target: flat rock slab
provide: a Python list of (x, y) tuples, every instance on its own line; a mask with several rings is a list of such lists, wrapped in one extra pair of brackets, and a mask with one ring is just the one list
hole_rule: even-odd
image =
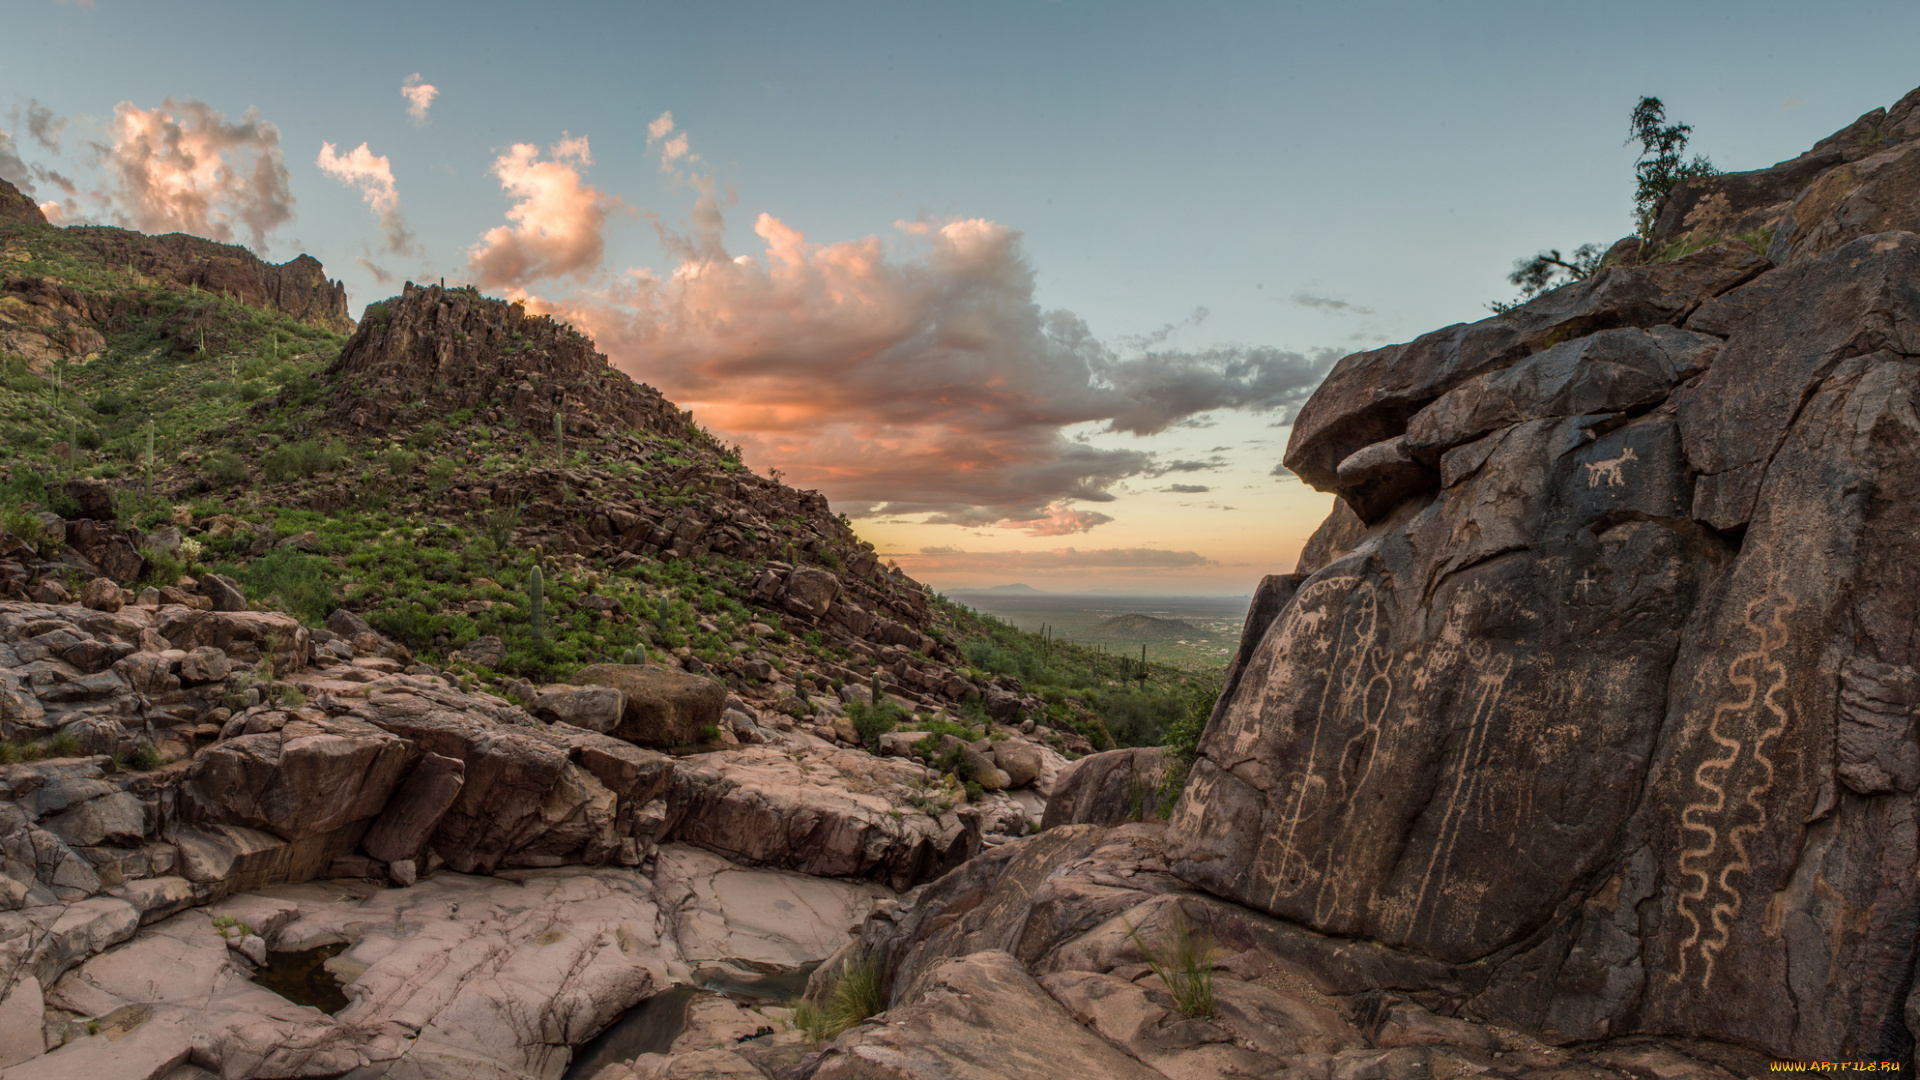
[[(442, 873), (403, 890), (343, 879), (273, 887), (163, 919), (63, 976), (47, 994), (49, 1004), (86, 1018), (137, 1018), (7, 1070), (6, 1077), (161, 1077), (194, 1053), (194, 1062), (227, 1077), (325, 1077), (360, 1068), (391, 1077), (557, 1080), (573, 1051), (639, 1001), (675, 983), (690, 982), (695, 966), (723, 965), (744, 974), (813, 964), (839, 948), (885, 890), (876, 886), (737, 867), (708, 852), (676, 845), (662, 851), (654, 878), (620, 868), (520, 871), (494, 878)], [(293, 1003), (253, 982), (212, 923), (220, 913), (244, 920), (280, 951), (349, 943), (328, 965), (351, 1001), (336, 1017)]]

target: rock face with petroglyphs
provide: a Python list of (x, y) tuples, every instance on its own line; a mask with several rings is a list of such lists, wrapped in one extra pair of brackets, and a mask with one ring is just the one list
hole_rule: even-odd
[(1920, 741), (1920, 234), (1920, 188), (1903, 183), (1908, 156), (1920, 161), (1920, 90), (1788, 163), (1682, 187), (1646, 245), (1617, 244), (1603, 270), (1511, 312), (1343, 360), (1299, 416), (1286, 464), (1305, 480), (1342, 498), (1292, 574), (1269, 579), (1167, 838), (1173, 873), (1220, 895), (1329, 935), (1385, 945), (1392, 986), (1446, 1000), (1455, 1011), (1569, 1042), (1644, 1033), (1702, 1037), (1792, 1058), (1908, 1056), (1920, 1021), (1920, 998), (1910, 1005), (1920, 921)]

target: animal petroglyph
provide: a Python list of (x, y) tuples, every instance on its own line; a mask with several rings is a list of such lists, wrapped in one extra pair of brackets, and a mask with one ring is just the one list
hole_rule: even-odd
[(1583, 464), (1588, 474), (1588, 485), (1590, 489), (1600, 486), (1603, 482), (1609, 487), (1618, 487), (1626, 484), (1622, 469), (1627, 463), (1639, 460), (1633, 447), (1628, 446), (1616, 457), (1602, 461)]
[(1681, 828), (1689, 840), (1678, 861), (1680, 877), (1686, 884), (1678, 894), (1677, 908), (1690, 930), (1679, 946), (1680, 962), (1669, 978), (1675, 984), (1686, 980), (1691, 970), (1697, 971), (1701, 990), (1711, 985), (1716, 957), (1728, 944), (1733, 922), (1742, 911), (1743, 897), (1732, 878), (1751, 872), (1748, 839), (1765, 827), (1768, 812), (1764, 800), (1774, 782), (1775, 772), (1768, 746), (1784, 732), (1791, 719), (1786, 700), (1787, 669), (1784, 654), (1789, 638), (1788, 617), (1798, 604), (1795, 598), (1773, 594), (1755, 600), (1745, 608), (1744, 623), (1757, 639), (1755, 647), (1739, 654), (1729, 663), (1727, 679), (1737, 696), (1714, 707), (1705, 732), (1716, 748), (1693, 769), (1692, 782), (1703, 795), (1681, 810)]

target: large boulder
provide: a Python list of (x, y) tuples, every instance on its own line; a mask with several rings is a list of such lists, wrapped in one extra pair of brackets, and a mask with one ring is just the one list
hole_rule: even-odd
[[(1309, 483), (1340, 493), (1367, 528), (1337, 510), (1301, 571), (1273, 593), (1279, 610), (1249, 624), (1232, 680), (1215, 713), (1168, 833), (1173, 870), (1207, 890), (1325, 934), (1388, 948), (1400, 990), (1452, 988), (1468, 1011), (1563, 1041), (1662, 1031), (1740, 1043), (1780, 1057), (1898, 1057), (1910, 1043), (1906, 980), (1920, 940), (1907, 912), (1920, 897), (1914, 740), (1920, 591), (1912, 588), (1920, 466), (1920, 234), (1864, 235), (1770, 271), (1729, 244), (1700, 253), (1683, 289), (1670, 263), (1606, 272), (1494, 321), (1341, 363), (1303, 411), (1286, 458)], [(1435, 468), (1432, 488), (1410, 492), (1352, 489), (1331, 459), (1396, 438)], [(1628, 281), (1661, 279), (1669, 300), (1600, 310), (1595, 297)], [(1524, 342), (1519, 329), (1553, 322), (1565, 343)], [(1563, 322), (1577, 308), (1603, 323)]]
[(624, 695), (624, 705), (618, 721), (606, 734), (643, 746), (663, 747), (691, 744), (702, 740), (702, 727), (719, 726), (726, 696), (726, 687), (717, 681), (666, 668), (643, 665), (602, 664), (585, 667), (573, 675), (573, 686), (611, 687)]
[(801, 566), (795, 568), (787, 578), (782, 601), (784, 607), (793, 614), (818, 618), (826, 614), (841, 590), (841, 581), (831, 572), (815, 567)]
[(383, 811), (405, 768), (409, 749), (401, 739), (359, 719), (311, 712), (289, 719), (278, 730), (234, 737), (201, 751), (194, 759), (182, 784), (183, 812), (193, 821), (247, 826), (265, 830), (287, 840), (300, 840), (370, 820)]
[(1057, 777), (1042, 820), (1042, 827), (1048, 829), (1063, 825), (1088, 824), (1108, 826), (1159, 818), (1166, 813), (1163, 785), (1165, 765), (1163, 749), (1158, 747), (1120, 749), (1089, 755), (1069, 764)]
[(926, 768), (899, 759), (875, 757), (861, 751), (810, 748), (796, 751), (754, 746), (678, 759), (673, 774), (665, 838), (696, 844), (747, 865), (765, 865), (821, 876), (876, 879), (900, 890), (938, 876), (980, 851), (980, 814), (964, 804), (943, 811), (929, 806), (921, 794), (930, 778)]
[(161, 609), (155, 630), (176, 648), (190, 651), (202, 647), (217, 648), (232, 658), (257, 664), (270, 656), (273, 673), (282, 675), (301, 670), (313, 661), (311, 632), (292, 616), (275, 612), (206, 611), (180, 606), (169, 606)]

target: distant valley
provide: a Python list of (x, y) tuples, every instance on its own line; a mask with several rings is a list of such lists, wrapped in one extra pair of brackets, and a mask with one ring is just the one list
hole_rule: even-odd
[(1191, 668), (1222, 667), (1233, 654), (1249, 602), (1246, 596), (1165, 596), (1094, 593), (1087, 594), (1049, 593), (1020, 584), (946, 593), (949, 599), (1033, 633), (1049, 629), (1054, 636), (1081, 645), (1136, 655), (1144, 643), (1150, 660)]

